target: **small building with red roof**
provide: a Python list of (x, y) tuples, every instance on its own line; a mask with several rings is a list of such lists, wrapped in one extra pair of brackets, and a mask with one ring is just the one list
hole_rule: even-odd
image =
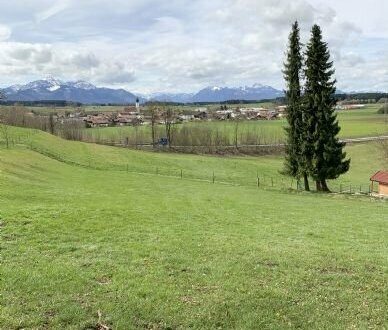
[(372, 192), (373, 190), (373, 183), (376, 182), (378, 183), (378, 193), (379, 195), (388, 196), (388, 171), (379, 171), (373, 175), (370, 179), (372, 182)]

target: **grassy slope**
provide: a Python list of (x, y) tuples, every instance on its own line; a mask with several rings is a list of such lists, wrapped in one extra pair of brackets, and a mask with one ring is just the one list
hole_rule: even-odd
[[(235, 329), (334, 328), (382, 328), (386, 325), (387, 233), (387, 203), (367, 199), (298, 194), (259, 190), (252, 187), (227, 186), (146, 174), (142, 175), (111, 170), (101, 171), (64, 164), (29, 150), (17, 148), (8, 151), (0, 148), (0, 173), (1, 270), (0, 323), (4, 329), (26, 328), (75, 329), (90, 328), (98, 323), (98, 310), (102, 316), (100, 322), (120, 329), (231, 328)], [(144, 165), (152, 161), (165, 164), (172, 162), (193, 163), (218, 161), (220, 165), (237, 160), (205, 157), (139, 153), (63, 141), (53, 138), (49, 143), (66, 157), (93, 157), (93, 164), (116, 163), (122, 158)], [(34, 143), (44, 135), (37, 133)]]
[[(255, 186), (257, 182), (257, 175), (259, 175), (262, 185), (270, 186), (273, 177), (275, 187), (290, 186), (290, 180), (280, 174), (283, 164), (283, 158), (278, 156), (252, 157), (228, 157), (206, 156), (145, 152), (108, 147), (99, 145), (73, 142), (59, 139), (46, 133), (28, 130), (15, 129), (15, 136), (21, 135), (21, 141), (27, 145), (43, 153), (71, 164), (75, 164), (100, 169), (106, 169), (135, 172), (156, 173), (173, 176), (180, 176), (181, 170), (184, 178), (191, 178), (207, 180), (212, 180), (213, 172), (215, 173), (216, 181)], [(339, 179), (331, 183), (332, 188), (339, 190), (339, 184), (357, 186), (362, 185), (363, 190), (367, 189), (370, 176), (377, 171), (388, 166), (381, 160), (381, 154), (379, 144), (370, 143), (347, 146), (347, 152), (352, 161), (351, 170)]]
[[(307, 326), (310, 321), (316, 327), (381, 326), (384, 321), (382, 296), (386, 264), (386, 204), (361, 199), (349, 200), (317, 196), (293, 195), (244, 187), (231, 187), (151, 175), (142, 175), (116, 171), (129, 163), (132, 168), (153, 172), (155, 164), (162, 170), (183, 168), (194, 176), (213, 167), (224, 173), (234, 172), (233, 177), (223, 176), (235, 183), (246, 183), (244, 179), (258, 168), (270, 175), (276, 172), (282, 162), (276, 158), (225, 158), (144, 153), (64, 141), (40, 132), (27, 134), (25, 130), (16, 130), (19, 139), (32, 142), (33, 146), (65, 161), (108, 170), (103, 172), (64, 164), (30, 151), (17, 148), (10, 151), (1, 150), (1, 205), (3, 274), (1, 323), (7, 328), (28, 327), (77, 328), (97, 323), (97, 310), (102, 312), (103, 322), (113, 324), (115, 328), (140, 327), (253, 328), (259, 324), (263, 327)], [(358, 159), (349, 176), (358, 177), (366, 174), (370, 161), (365, 144), (349, 148)], [(311, 207), (307, 213), (300, 208), (301, 204)]]

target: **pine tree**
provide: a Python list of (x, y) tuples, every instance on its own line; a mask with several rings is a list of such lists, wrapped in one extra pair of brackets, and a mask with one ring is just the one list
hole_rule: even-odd
[(300, 32), (297, 20), (292, 26), (292, 30), (289, 37), (289, 46), (286, 63), (284, 65), (284, 78), (286, 82), (287, 114), (288, 125), (286, 128), (287, 140), (285, 164), (285, 173), (299, 179), (302, 175), (304, 178), (305, 190), (309, 190), (309, 185), (306, 167), (302, 151), (302, 146), (304, 131), (303, 112), (300, 77), (302, 72), (303, 60), (301, 52)]
[(317, 25), (313, 25), (311, 38), (307, 46), (305, 75), (306, 79), (304, 100), (305, 114), (305, 121), (307, 125), (304, 146), (304, 153), (308, 162), (309, 172), (316, 182), (317, 190), (329, 191), (326, 181), (328, 179), (336, 179), (340, 175), (348, 171), (351, 160), (345, 160), (346, 154), (343, 150), (345, 143), (340, 142), (337, 136), (340, 130), (334, 108), (336, 102), (334, 97), (336, 80), (332, 78), (335, 72), (327, 45), (322, 39), (321, 28)]

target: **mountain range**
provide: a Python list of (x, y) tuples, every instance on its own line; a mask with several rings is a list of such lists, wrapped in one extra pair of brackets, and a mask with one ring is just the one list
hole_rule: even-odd
[(51, 77), (34, 81), (24, 85), (13, 85), (2, 90), (7, 100), (12, 101), (40, 101), (61, 100), (84, 103), (85, 104), (123, 104), (134, 103), (138, 97), (140, 102), (151, 101), (161, 101), (182, 103), (205, 102), (220, 102), (232, 100), (254, 100), (271, 99), (283, 96), (283, 92), (272, 87), (259, 84), (254, 84), (253, 86), (237, 87), (208, 87), (203, 89), (196, 93), (156, 93), (148, 95), (136, 95), (123, 89), (114, 89), (101, 87), (97, 87), (89, 82), (83, 81), (65, 82)]
[(25, 85), (14, 85), (4, 89), (2, 91), (5, 96), (6, 100), (15, 101), (38, 101), (61, 100), (84, 103), (85, 104), (100, 104), (113, 103), (117, 104), (134, 103), (136, 100), (137, 96), (123, 89), (114, 89), (97, 87), (92, 84), (85, 81), (65, 82), (49, 76), (48, 78), (31, 82)]
[(222, 87), (214, 86), (205, 88), (196, 93), (188, 93), (168, 94), (158, 93), (145, 97), (150, 100), (188, 103), (199, 102), (222, 102), (232, 100), (247, 100), (245, 101), (253, 100), (272, 99), (284, 96), (283, 92), (272, 87), (259, 84), (254, 84), (253, 86), (235, 87)]

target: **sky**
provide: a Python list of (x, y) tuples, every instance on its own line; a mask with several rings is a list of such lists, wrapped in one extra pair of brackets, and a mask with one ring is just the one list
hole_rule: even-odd
[(316, 23), (322, 27), (324, 39), (328, 44), (336, 70), (337, 88), (347, 91), (388, 91), (388, 0), (353, 1), (343, 0), (162, 0), (0, 0), (0, 86), (24, 83), (49, 76), (64, 80), (85, 80), (100, 86), (126, 89), (137, 93), (170, 92), (194, 92), (207, 86), (243, 86), (258, 83), (284, 89), (282, 70), (291, 24), (296, 20), (300, 22), (302, 42), (307, 43), (312, 25)]

